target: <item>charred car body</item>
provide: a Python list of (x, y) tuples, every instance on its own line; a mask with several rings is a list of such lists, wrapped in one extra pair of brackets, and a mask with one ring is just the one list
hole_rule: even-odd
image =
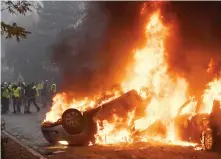
[[(102, 121), (103, 120), (111, 121), (114, 120), (113, 115), (114, 114), (123, 119), (125, 119), (129, 111), (135, 111), (135, 116), (139, 118), (144, 115), (144, 112), (145, 106), (144, 102), (134, 89), (113, 100), (96, 108), (81, 112), (76, 109), (69, 109), (64, 112), (60, 120), (54, 123), (44, 122), (41, 126), (42, 132), (44, 136), (47, 141), (53, 144), (57, 143), (59, 141), (68, 141), (69, 145), (88, 145), (89, 142), (95, 142), (94, 134), (96, 134), (97, 128), (96, 123), (94, 119)], [(130, 128), (133, 129), (133, 127)]]
[[(64, 112), (60, 120), (54, 123), (50, 123), (46, 122), (41, 125), (42, 132), (47, 141), (55, 145), (59, 141), (68, 141), (68, 145), (87, 145), (91, 142), (95, 142), (94, 134), (96, 134), (97, 130), (97, 125), (94, 119), (102, 121), (103, 120), (109, 121), (113, 120), (113, 113), (125, 120), (129, 111), (135, 110), (135, 118), (133, 120), (139, 119), (140, 117), (144, 116), (144, 112), (147, 101), (142, 100), (142, 98), (138, 95), (136, 91), (132, 90), (124, 94), (118, 98), (111, 101), (96, 108), (81, 112), (76, 109), (69, 109)], [(174, 119), (175, 123), (176, 130), (179, 137), (184, 141), (195, 142), (203, 145), (206, 150), (213, 150), (217, 148), (221, 142), (221, 111), (219, 102), (214, 102), (213, 110), (211, 114), (199, 114), (193, 115), (191, 114), (179, 115)], [(160, 121), (156, 121), (147, 129), (142, 132), (134, 131), (134, 135), (139, 137), (144, 133), (146, 134), (166, 136), (166, 127)], [(181, 106), (181, 110), (185, 106), (188, 102)], [(133, 127), (131, 127), (132, 133), (133, 131)]]
[(220, 148), (221, 144), (221, 110), (219, 101), (214, 101), (212, 112), (209, 114), (199, 114), (193, 115), (189, 114), (181, 115), (177, 116), (175, 120), (175, 125), (178, 136), (180, 136), (183, 141), (188, 141), (202, 144), (205, 150), (216, 150)]

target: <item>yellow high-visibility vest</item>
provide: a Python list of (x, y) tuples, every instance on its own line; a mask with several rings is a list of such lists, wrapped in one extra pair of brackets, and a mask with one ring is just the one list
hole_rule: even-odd
[(6, 98), (10, 98), (10, 92), (9, 88), (5, 88), (2, 93), (2, 97)]
[(51, 86), (51, 90), (54, 94), (56, 91), (56, 84), (54, 82)]
[(40, 96), (39, 91), (38, 87), (37, 89), (36, 87), (36, 96)]
[(40, 84), (40, 89), (43, 89), (44, 85), (43, 87), (43, 83)]
[(41, 89), (43, 89), (43, 84), (38, 84), (37, 88), (40, 90)]
[(14, 97), (19, 98), (20, 97), (21, 89), (20, 87), (15, 88), (17, 89), (13, 88), (12, 90), (12, 94)]
[(38, 84), (36, 88), (36, 96), (40, 96), (40, 91), (42, 88), (41, 89), (41, 84)]

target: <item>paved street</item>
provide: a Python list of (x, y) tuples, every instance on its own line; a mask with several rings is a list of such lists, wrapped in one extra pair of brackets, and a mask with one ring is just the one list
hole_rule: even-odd
[(45, 108), (41, 108), (40, 112), (37, 113), (35, 108), (32, 104), (31, 111), (34, 113), (30, 114), (23, 114), (23, 110), (24, 108), (22, 106), (22, 113), (13, 114), (12, 111), (12, 105), (10, 105), (10, 110), (11, 112), (6, 115), (2, 115), (2, 120), (4, 120), (6, 124), (6, 131), (7, 131), (11, 134), (23, 140), (28, 144), (34, 148), (38, 148), (35, 146), (38, 145), (47, 144), (47, 142), (42, 135), (40, 127), (40, 125), (45, 116), (45, 113), (49, 110)]
[[(41, 122), (44, 118), (47, 111), (47, 108), (42, 108), (38, 114), (33, 106), (32, 108), (32, 114), (14, 114), (10, 113), (6, 115), (2, 115), (2, 119), (6, 121), (6, 130), (11, 134), (15, 136), (20, 139), (28, 145), (43, 154), (48, 158), (58, 159), (62, 158), (73, 159), (102, 159), (100, 158), (109, 159), (142, 159), (146, 158), (151, 159), (159, 159), (163, 158), (176, 159), (221, 159), (221, 153), (198, 151), (194, 150), (194, 148), (190, 147), (171, 146), (154, 143), (140, 143), (135, 145), (113, 146), (101, 146), (79, 147), (51, 146), (47, 146), (49, 145), (42, 135), (40, 127)], [(58, 152), (59, 149), (59, 153), (52, 153), (54, 152)]]

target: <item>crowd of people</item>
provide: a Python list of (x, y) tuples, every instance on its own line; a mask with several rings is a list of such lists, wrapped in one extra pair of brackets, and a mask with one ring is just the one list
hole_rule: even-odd
[[(41, 103), (43, 108), (44, 107), (48, 107), (47, 106), (52, 104), (52, 99), (56, 92), (56, 84), (54, 80), (52, 80), (52, 82), (49, 86), (49, 82), (47, 80), (43, 81), (39, 82), (41, 83), (36, 84), (33, 82), (29, 84), (27, 84), (24, 82), (20, 82), (12, 84), (10, 83), (12, 82), (3, 82), (1, 85), (1, 113), (4, 114), (8, 113), (10, 109), (9, 108), (11, 102), (12, 102), (13, 108), (13, 112), (14, 114), (22, 112), (21, 111), (21, 107), (24, 106), (24, 112), (25, 114), (29, 114), (31, 113), (30, 108), (32, 103), (33, 104), (38, 112), (40, 111), (40, 106), (37, 104)], [(36, 101), (38, 98), (38, 102)]]

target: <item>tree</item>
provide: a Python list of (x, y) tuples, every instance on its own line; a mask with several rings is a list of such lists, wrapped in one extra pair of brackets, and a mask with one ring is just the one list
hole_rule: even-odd
[[(73, 26), (81, 17), (84, 12), (85, 11), (81, 11), (79, 5), (86, 2), (54, 1), (43, 1), (42, 4), (36, 4), (34, 7), (38, 9), (32, 9), (32, 14), (37, 14), (39, 21), (33, 26), (28, 29), (31, 33), (26, 40), (22, 40), (21, 42), (17, 43), (13, 41), (6, 41), (5, 46), (7, 52), (5, 57), (8, 68), (14, 68), (12, 77), (8, 80), (16, 80), (19, 74), (21, 74), (27, 82), (38, 81), (38, 80), (55, 78), (55, 79), (59, 78), (58, 72), (51, 69), (53, 65), (51, 59), (51, 46), (57, 37), (58, 39), (58, 34), (63, 30), (73, 28)], [(29, 26), (25, 26), (26, 30)], [(36, 72), (33, 75), (33, 70)], [(27, 16), (28, 22), (29, 20)]]
[[(31, 8), (32, 7), (34, 6), (33, 3), (32, 3), (28, 1), (2, 1), (1, 3), (2, 9), (1, 7), (1, 11), (7, 11), (11, 13), (12, 14), (17, 14), (26, 15), (27, 13), (32, 11)], [(20, 39), (26, 39), (28, 34), (32, 33), (28, 31), (24, 28), (19, 26), (15, 23), (11, 24), (12, 25), (4, 23), (6, 22), (1, 21), (1, 34), (4, 35), (6, 34), (6, 39), (9, 38), (16, 37), (17, 41), (20, 41)]]

